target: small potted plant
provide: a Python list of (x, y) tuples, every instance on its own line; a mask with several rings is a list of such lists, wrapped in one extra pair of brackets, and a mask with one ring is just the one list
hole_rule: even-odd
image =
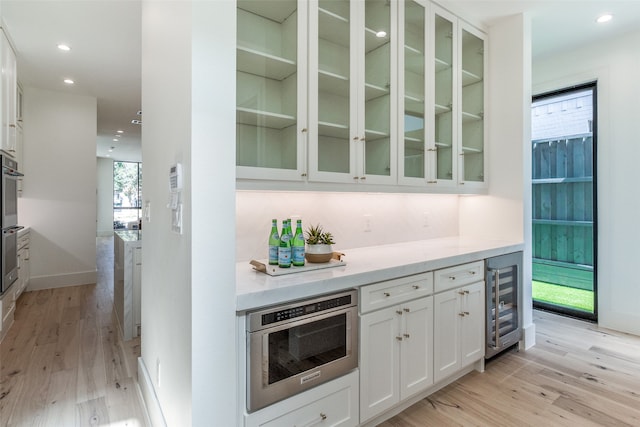
[(330, 232), (324, 231), (322, 226), (318, 224), (314, 226), (309, 226), (306, 231), (306, 241), (307, 247), (305, 253), (305, 258), (311, 263), (322, 263), (329, 262), (333, 256), (333, 250), (331, 245), (335, 243), (332, 235)]

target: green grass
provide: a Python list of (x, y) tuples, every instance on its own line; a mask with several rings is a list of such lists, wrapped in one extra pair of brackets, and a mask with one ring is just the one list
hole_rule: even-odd
[(534, 300), (550, 303), (593, 313), (594, 309), (594, 296), (592, 291), (590, 291), (542, 282), (533, 281), (532, 286), (532, 295)]

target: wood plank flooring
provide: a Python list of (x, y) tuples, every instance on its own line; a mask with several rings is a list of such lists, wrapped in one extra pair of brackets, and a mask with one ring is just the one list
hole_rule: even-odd
[(543, 312), (534, 311), (537, 334), (537, 345), (526, 352), (510, 351), (487, 363), (485, 374), (473, 372), (421, 401), (384, 423), (379, 427), (477, 426), (640, 426), (640, 337), (633, 336), (600, 328), (596, 325)]
[(98, 238), (98, 282), (94, 284), (23, 293), (18, 301), (14, 325), (0, 345), (0, 426), (120, 426), (139, 427), (149, 425), (143, 413), (136, 382), (137, 358), (140, 352), (140, 339), (122, 342), (113, 307), (113, 238)]

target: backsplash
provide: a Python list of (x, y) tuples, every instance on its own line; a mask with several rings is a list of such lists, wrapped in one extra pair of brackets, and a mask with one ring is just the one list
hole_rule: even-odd
[[(335, 242), (334, 249), (338, 250), (458, 235), (458, 196), (453, 195), (366, 193), (290, 192), (236, 191), (236, 258), (238, 262), (266, 258), (267, 240), (272, 218), (278, 218), (278, 231), (280, 232), (282, 218), (302, 218), (304, 230), (310, 224), (322, 224), (326, 230), (332, 232)], [(367, 221), (371, 231), (364, 231)]]

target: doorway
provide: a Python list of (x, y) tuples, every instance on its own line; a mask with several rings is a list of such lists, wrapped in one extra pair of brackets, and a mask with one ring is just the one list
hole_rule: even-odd
[(532, 103), (532, 228), (533, 277), (532, 290), (534, 307), (597, 321), (597, 215), (596, 173), (597, 119), (597, 86), (594, 82), (535, 96)]

